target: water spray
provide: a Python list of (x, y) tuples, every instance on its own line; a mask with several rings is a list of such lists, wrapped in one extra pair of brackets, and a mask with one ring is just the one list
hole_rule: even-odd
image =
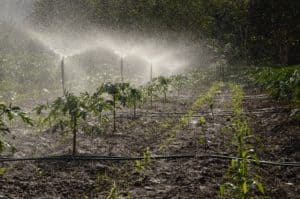
[(105, 78), (104, 82), (107, 82), (108, 80), (108, 68), (107, 64), (104, 64), (105, 72)]
[(62, 57), (61, 66), (61, 80), (63, 93), (64, 97), (66, 95), (65, 82), (65, 76), (64, 72), (65, 74), (64, 65), (64, 57)]

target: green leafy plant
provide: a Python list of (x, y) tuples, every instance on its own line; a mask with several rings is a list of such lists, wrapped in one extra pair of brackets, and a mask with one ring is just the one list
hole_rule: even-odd
[[(10, 132), (10, 129), (6, 123), (7, 120), (11, 121), (12, 120), (16, 118), (21, 118), (22, 121), (27, 124), (33, 126), (32, 120), (28, 117), (26, 113), (22, 111), (20, 107), (16, 106), (13, 106), (11, 103), (10, 105), (6, 105), (4, 102), (0, 102), (0, 153), (2, 153), (5, 148), (5, 145), (10, 146), (7, 142), (2, 139), (1, 138), (2, 135)], [(12, 148), (13, 152), (15, 149), (13, 146)]]
[(141, 91), (135, 88), (130, 87), (129, 89), (128, 87), (128, 93), (127, 97), (128, 103), (130, 106), (133, 106), (134, 114), (134, 118), (136, 118), (136, 113), (137, 103), (141, 101), (142, 97), (142, 95)]
[(259, 85), (262, 89), (266, 89), (271, 95), (277, 99), (281, 100), (292, 101), (298, 104), (300, 103), (300, 69), (299, 64), (298, 66), (294, 66), (277, 68), (260, 68), (255, 71), (252, 76), (253, 79), (256, 84)]
[(43, 109), (49, 109), (49, 113), (47, 115), (43, 120), (43, 124), (48, 122), (51, 126), (52, 122), (54, 122), (60, 125), (63, 129), (65, 126), (69, 127), (72, 132), (73, 136), (72, 155), (76, 156), (77, 147), (76, 147), (78, 127), (80, 120), (86, 120), (88, 113), (88, 108), (85, 102), (81, 101), (80, 98), (71, 93), (67, 92), (66, 91), (66, 95), (63, 97), (59, 97), (51, 104), (47, 106), (43, 105), (40, 106), (36, 108), (38, 114), (41, 114)]
[(116, 131), (116, 113), (117, 103), (120, 102), (120, 103), (124, 108), (127, 104), (129, 106), (133, 106), (134, 110), (134, 117), (136, 117), (136, 113), (137, 103), (142, 100), (142, 94), (140, 90), (135, 88), (131, 87), (129, 83), (105, 83), (104, 85), (103, 83), (101, 90), (103, 90), (105, 94), (106, 93), (107, 93), (112, 96), (113, 99), (111, 103), (113, 108), (113, 121), (114, 119), (113, 131)]
[(149, 97), (150, 99), (150, 108), (154, 107), (153, 106), (153, 98), (155, 95), (155, 91), (156, 87), (155, 86), (155, 82), (153, 81), (148, 82), (145, 86), (143, 86), (141, 90), (142, 94), (142, 100), (144, 103), (148, 101)]
[(174, 75), (170, 77), (171, 81), (171, 83), (172, 87), (176, 89), (178, 97), (180, 94), (180, 92), (185, 85), (187, 84), (188, 80), (187, 76), (186, 76), (182, 74), (176, 74), (178, 75)]
[(91, 95), (87, 92), (81, 94), (80, 96), (80, 100), (85, 103), (88, 110), (91, 113), (95, 116), (99, 117), (98, 118), (99, 123), (101, 124), (103, 120), (102, 114), (104, 111), (108, 111), (112, 110), (112, 108), (111, 104), (106, 101), (102, 96), (103, 92), (104, 93), (103, 89), (100, 88), (99, 87), (95, 93)]
[(160, 76), (153, 80), (156, 82), (156, 87), (155, 85), (156, 90), (157, 90), (163, 94), (164, 98), (164, 101), (166, 104), (167, 100), (167, 93), (169, 89), (171, 81), (171, 79), (167, 77), (161, 76)]
[(119, 84), (108, 83), (106, 83), (102, 85), (102, 87), (104, 91), (105, 92), (111, 95), (112, 97), (111, 106), (112, 104), (113, 110), (113, 130), (115, 133), (116, 129), (116, 105), (120, 91), (118, 85)]

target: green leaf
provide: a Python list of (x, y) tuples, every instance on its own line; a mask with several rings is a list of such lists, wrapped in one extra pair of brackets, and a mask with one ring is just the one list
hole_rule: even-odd
[(231, 162), (231, 168), (234, 168), (236, 166), (237, 160), (233, 159)]
[(248, 153), (248, 151), (246, 150), (242, 152), (242, 158), (246, 158)]
[(12, 120), (14, 117), (13, 113), (11, 111), (7, 111), (9, 112), (6, 112), (6, 114), (9, 120)]
[(257, 182), (256, 183), (257, 187), (262, 194), (265, 194), (264, 188), (262, 184), (263, 183)]
[(5, 147), (4, 146), (4, 142), (0, 140), (0, 153), (2, 153), (3, 152)]
[(4, 167), (1, 168), (0, 166), (0, 176), (4, 175), (7, 171), (7, 168), (2, 168)]
[(226, 186), (222, 185), (220, 187), (220, 193), (222, 197), (225, 195), (225, 187)]
[(243, 192), (245, 195), (248, 191), (247, 181), (244, 181), (242, 186), (243, 190)]

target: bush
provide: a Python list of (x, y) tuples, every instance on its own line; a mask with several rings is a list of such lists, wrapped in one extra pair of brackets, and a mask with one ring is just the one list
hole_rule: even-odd
[(286, 67), (278, 68), (265, 68), (256, 70), (253, 75), (255, 83), (261, 87), (262, 88), (267, 90), (275, 99), (280, 100), (291, 101), (296, 102), (298, 105), (300, 101), (300, 67), (299, 65), (297, 66)]

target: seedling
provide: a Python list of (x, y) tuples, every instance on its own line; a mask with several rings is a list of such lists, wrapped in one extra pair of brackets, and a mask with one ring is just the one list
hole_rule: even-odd
[(213, 124), (214, 126), (214, 119), (215, 119), (213, 110), (214, 106), (214, 101), (212, 97), (213, 96), (209, 96), (207, 99), (209, 107), (210, 110), (212, 115)]
[(93, 95), (89, 95), (89, 93), (82, 93), (80, 96), (82, 102), (85, 102), (88, 109), (93, 115), (97, 116), (100, 124), (107, 119), (102, 117), (102, 112), (107, 110), (111, 110), (112, 108), (108, 102), (102, 97), (103, 91), (100, 87)]
[(147, 147), (147, 148), (143, 154), (143, 160), (136, 160), (135, 165), (136, 168), (139, 174), (142, 174), (145, 170), (146, 169), (148, 168), (151, 162), (151, 153), (149, 149), (149, 147)]
[(130, 106), (133, 106), (134, 114), (134, 118), (136, 118), (136, 110), (137, 104), (140, 100), (141, 101), (142, 96), (141, 91), (135, 88), (129, 88), (128, 91), (128, 101)]
[(167, 92), (168, 92), (171, 81), (171, 79), (163, 76), (160, 76), (155, 79), (156, 83), (156, 86), (157, 90), (161, 92), (162, 94), (163, 92), (164, 98), (164, 103), (168, 102), (167, 101)]
[(114, 181), (112, 186), (106, 199), (121, 199), (121, 196), (119, 195), (117, 186), (115, 181)]
[(86, 120), (86, 119), (88, 112), (88, 108), (85, 103), (80, 100), (80, 98), (71, 93), (67, 92), (65, 96), (66, 97), (60, 97), (55, 100), (51, 105), (47, 106), (43, 105), (36, 108), (38, 114), (40, 114), (43, 109), (50, 109), (50, 112), (49, 112), (47, 117), (45, 118), (43, 122), (49, 122), (53, 121), (57, 121), (57, 123), (63, 126), (63, 125), (67, 125), (71, 130), (73, 134), (73, 140), (72, 155), (75, 156), (76, 154), (76, 146), (78, 127), (78, 122), (81, 120)]
[(110, 83), (107, 83), (103, 84), (103, 90), (107, 93), (111, 95), (113, 99), (112, 101), (113, 113), (113, 132), (117, 131), (116, 130), (116, 102), (118, 98), (117, 98), (119, 93), (119, 89), (117, 84)]
[(251, 198), (251, 189), (256, 187), (262, 195), (265, 195), (264, 187), (260, 181), (261, 179), (258, 174), (252, 174), (250, 171), (250, 166), (248, 158), (250, 157), (258, 161), (257, 157), (252, 149), (253, 147), (247, 143), (251, 130), (246, 119), (242, 117), (242, 102), (244, 94), (241, 87), (235, 84), (231, 84), (230, 87), (234, 94), (233, 99), (233, 113), (234, 115), (233, 120), (233, 124), (231, 129), (234, 133), (233, 142), (237, 148), (237, 155), (240, 160), (232, 160), (231, 164), (228, 170), (228, 174), (231, 174), (231, 180), (220, 186), (220, 192), (222, 197), (230, 196), (230, 197), (234, 196), (235, 197), (244, 199)]
[(143, 95), (144, 93), (143, 98), (145, 99), (149, 97), (150, 97), (150, 108), (153, 108), (153, 101), (154, 93), (156, 88), (155, 83), (156, 82), (152, 81), (150, 82), (145, 86), (143, 90), (144, 90)]
[[(205, 153), (207, 150), (208, 146), (207, 142), (207, 138), (206, 131), (203, 130), (205, 129), (203, 129), (205, 124), (206, 124), (206, 121), (204, 117), (200, 117), (198, 123), (198, 124), (201, 128), (202, 132), (203, 131), (204, 135), (204, 140), (203, 140), (205, 148)], [(198, 140), (196, 147), (197, 145), (197, 152), (198, 150), (198, 143), (202, 142), (200, 138), (199, 141)]]
[(174, 75), (170, 77), (171, 79), (171, 83), (172, 87), (174, 87), (175, 88), (177, 92), (177, 96), (181, 95), (180, 94), (181, 89), (182, 91), (183, 86), (187, 84), (187, 77), (185, 75), (179, 74), (178, 75)]

